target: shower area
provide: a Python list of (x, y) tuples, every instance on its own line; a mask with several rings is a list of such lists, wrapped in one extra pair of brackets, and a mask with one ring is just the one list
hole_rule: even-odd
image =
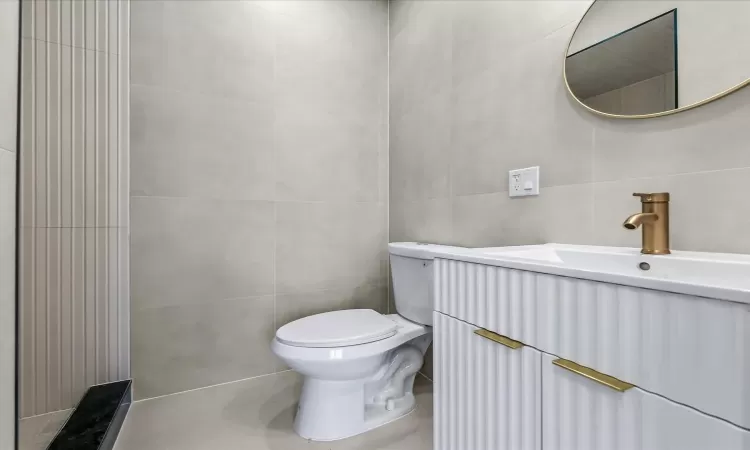
[[(388, 1), (232, 1), (21, 0), (19, 228), (19, 436), (21, 449), (45, 449), (90, 387), (132, 378), (133, 405), (129, 414), (210, 392), (217, 385), (234, 392), (237, 410), (226, 404), (233, 419), (273, 430), (262, 434), (263, 442), (292, 415), (299, 381), (268, 347), (278, 327), (300, 317), (338, 309), (364, 308), (389, 312), (388, 221)], [(152, 433), (181, 432), (164, 421), (172, 412), (143, 412), (131, 419)], [(151, 448), (135, 435), (120, 437), (117, 448)], [(271, 396), (265, 399), (240, 389), (245, 380)], [(204, 414), (221, 415), (206, 403)]]

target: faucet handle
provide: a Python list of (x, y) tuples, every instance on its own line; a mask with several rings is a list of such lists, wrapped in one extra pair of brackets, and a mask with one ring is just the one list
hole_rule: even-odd
[(640, 197), (642, 203), (661, 203), (670, 201), (670, 193), (633, 193), (633, 196)]

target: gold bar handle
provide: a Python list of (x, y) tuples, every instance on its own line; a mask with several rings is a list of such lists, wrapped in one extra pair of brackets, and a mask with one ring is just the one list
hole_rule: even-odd
[(524, 346), (523, 343), (498, 334), (485, 329), (478, 329), (474, 331), (475, 334), (492, 341), (513, 349), (518, 349)]
[(552, 361), (553, 364), (569, 371), (604, 385), (619, 392), (624, 392), (634, 387), (634, 385), (623, 381), (611, 376), (602, 373), (590, 368), (583, 366), (571, 361), (563, 359), (559, 359)]

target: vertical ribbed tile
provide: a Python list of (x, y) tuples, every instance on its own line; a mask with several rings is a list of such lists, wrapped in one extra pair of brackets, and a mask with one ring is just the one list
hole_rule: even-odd
[(34, 357), (32, 374), (34, 382), (34, 411), (42, 411), (47, 409), (47, 398), (50, 385), (48, 378), (48, 363), (49, 356), (47, 343), (49, 329), (48, 325), (49, 309), (47, 301), (48, 285), (47, 260), (48, 249), (47, 242), (47, 228), (37, 228), (32, 231), (34, 238), (34, 243), (32, 247), (34, 265), (31, 269), (35, 271), (33, 297), (30, 301), (32, 305), (31, 315), (34, 326)]
[(86, 223), (86, 140), (86, 112), (85, 98), (86, 88), (86, 58), (92, 53), (75, 47), (72, 51), (73, 58), (71, 80), (71, 102), (69, 114), (71, 115), (71, 134), (72, 144), (71, 167), (71, 190), (72, 196), (70, 214), (71, 227), (84, 227)]
[(74, 69), (73, 64), (73, 48), (66, 46), (61, 46), (60, 77), (60, 99), (58, 116), (59, 138), (60, 142), (59, 146), (60, 156), (59, 168), (60, 172), (59, 177), (60, 221), (60, 227), (72, 227), (73, 195), (73, 180), (72, 175), (73, 151), (72, 133), (73, 129), (72, 98), (72, 89)]
[(36, 379), (35, 374), (36, 348), (35, 344), (36, 336), (36, 325), (34, 319), (35, 279), (36, 275), (34, 245), (35, 237), (33, 228), (20, 228), (19, 233), (19, 241), (20, 283), (19, 287), (20, 309), (20, 328), (19, 332), (20, 340), (20, 375), (19, 379), (20, 385), (20, 415), (24, 417), (35, 414), (35, 399)]
[(32, 107), (34, 111), (34, 132), (32, 136), (32, 156), (34, 160), (33, 173), (35, 188), (35, 225), (44, 227), (47, 223), (47, 187), (48, 183), (47, 168), (47, 79), (48, 75), (47, 62), (47, 43), (42, 41), (36, 41), (32, 44), (35, 48), (34, 55), (34, 70), (31, 76), (34, 84), (32, 96)]
[(19, 156), (21, 161), (20, 192), (20, 226), (25, 227), (32, 227), (36, 225), (35, 218), (36, 205), (35, 164), (34, 158), (35, 152), (35, 102), (34, 97), (36, 85), (34, 75), (36, 68), (36, 48), (35, 41), (24, 38), (21, 43), (22, 47), (21, 52), (21, 139), (22, 151)]
[(24, 0), (22, 29), (21, 144), (21, 229), (20, 234), (21, 282), (21, 415), (25, 417), (72, 407), (89, 385), (129, 377), (128, 205), (129, 153), (128, 139), (128, 58), (119, 54), (127, 50), (129, 21), (127, 0)]
[(128, 227), (130, 222), (129, 209), (129, 202), (123, 199), (129, 199), (130, 193), (130, 178), (129, 174), (130, 160), (130, 81), (129, 73), (130, 49), (130, 40), (128, 34), (130, 19), (130, 3), (126, 1), (119, 1), (118, 23), (120, 38), (118, 44), (120, 58), (118, 68), (118, 137), (120, 145), (118, 151), (118, 199), (120, 199), (118, 211), (118, 225), (122, 227)]

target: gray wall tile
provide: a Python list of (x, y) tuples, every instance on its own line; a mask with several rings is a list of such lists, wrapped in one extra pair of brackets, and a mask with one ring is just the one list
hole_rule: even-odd
[(133, 311), (133, 374), (136, 398), (141, 399), (237, 380), (274, 372), (275, 359), (269, 347), (274, 335), (274, 304), (273, 295), (229, 300), (214, 299), (204, 304), (170, 306)]
[(5, 1), (0, 3), (0, 16), (2, 20), (0, 24), (0, 57), (2, 57), (2, 64), (0, 64), (0, 148), (10, 151), (16, 151), (16, 143), (18, 80), (18, 41), (19, 37), (18, 18), (20, 1)]
[[(503, 2), (424, 2), (396, 1), (391, 7), (390, 238), (394, 240), (418, 240), (474, 246), (531, 244), (545, 242), (640, 246), (640, 233), (629, 233), (620, 226), (623, 219), (640, 208), (631, 193), (668, 190), (672, 193), (672, 237), (674, 249), (748, 253), (742, 229), (747, 226), (741, 200), (749, 157), (746, 148), (749, 91), (744, 90), (696, 110), (658, 119), (639, 121), (613, 120), (590, 114), (569, 98), (561, 76), (563, 54), (575, 24), (587, 6), (586, 2), (507, 1)], [(440, 108), (424, 108), (424, 101), (401, 87), (425, 83), (433, 93), (450, 92), (450, 182), (447, 197), (424, 202), (415, 200), (433, 188), (432, 179), (424, 175), (423, 160), (443, 161), (445, 152), (440, 145), (427, 145), (435, 130), (413, 124), (428, 123)], [(509, 199), (507, 195), (507, 170), (540, 164), (542, 193), (536, 198)], [(421, 61), (429, 55), (445, 52), (444, 38), (434, 37), (437, 29), (448, 35), (452, 48), (442, 67), (452, 73), (450, 82), (405, 68), (410, 60)], [(394, 106), (417, 115), (393, 114)], [(718, 189), (723, 193), (719, 199), (710, 194)]]
[(194, 303), (209, 302), (213, 299), (227, 299), (274, 293), (274, 204), (270, 202), (240, 201), (186, 198), (132, 197), (132, 293), (134, 310)]
[[(134, 312), (133, 360), (137, 394), (142, 398), (285, 369), (270, 353), (269, 344), (275, 329), (274, 305), (284, 317), (292, 317), (295, 311), (309, 312), (357, 306), (385, 310), (387, 294), (388, 110), (388, 4), (384, 1), (304, 1), (274, 2), (232, 1), (192, 2), (134, 2), (132, 25), (133, 218), (132, 257)], [(271, 299), (238, 312), (235, 299), (265, 294)], [(166, 316), (176, 317), (171, 329), (134, 336)], [(237, 323), (257, 307), (258, 323)], [(190, 341), (203, 332), (213, 336), (207, 345)], [(184, 346), (175, 341), (183, 336), (189, 342)]]
[(131, 59), (131, 82), (135, 85), (147, 85), (250, 101), (271, 102), (273, 98), (275, 40), (274, 21), (269, 12), (252, 2), (228, 1), (196, 2), (149, 1), (145, 2), (132, 2)]
[(451, 198), (409, 201), (405, 202), (392, 197), (390, 205), (390, 218), (389, 241), (394, 242), (404, 241), (427, 242), (440, 242), (447, 243), (452, 241)]
[[(15, 221), (16, 189), (16, 154), (0, 148), (0, 406), (0, 445), (4, 448), (13, 448), (15, 429), (17, 419), (16, 414), (16, 304), (15, 297), (16, 257), (16, 225)], [(0, 61), (5, 60), (5, 55), (0, 49)]]
[(377, 116), (362, 119), (353, 115), (330, 114), (308, 105), (279, 105), (277, 113), (276, 130), (277, 149), (276, 154), (277, 180), (276, 185), (277, 199), (288, 201), (362, 201), (377, 202), (379, 198), (379, 143), (380, 123)]
[(277, 236), (276, 257), (276, 293), (306, 292), (315, 290), (358, 287), (364, 285), (385, 285), (386, 235), (384, 226), (385, 205), (372, 203), (278, 203), (276, 215)]
[(738, 253), (750, 253), (750, 236), (747, 232), (750, 226), (750, 212), (747, 207), (746, 193), (750, 190), (750, 169), (741, 169), (705, 172), (641, 179), (632, 179), (594, 184), (594, 210), (596, 237), (597, 243), (635, 247), (641, 247), (641, 230), (629, 231), (624, 229), (621, 224), (629, 215), (641, 211), (638, 198), (631, 197), (633, 192), (671, 192), (670, 215), (671, 247), (678, 250)]
[(628, 178), (661, 176), (710, 170), (719, 170), (750, 166), (750, 155), (745, 144), (750, 137), (750, 131), (745, 125), (750, 119), (750, 90), (741, 90), (725, 98), (691, 111), (658, 119), (639, 121), (614, 121), (592, 116), (590, 120), (596, 127), (594, 159), (595, 181), (608, 181)]
[(138, 196), (192, 197), (257, 200), (275, 200), (274, 142), (274, 110), (272, 106), (238, 101), (135, 85), (131, 93), (132, 194)]

